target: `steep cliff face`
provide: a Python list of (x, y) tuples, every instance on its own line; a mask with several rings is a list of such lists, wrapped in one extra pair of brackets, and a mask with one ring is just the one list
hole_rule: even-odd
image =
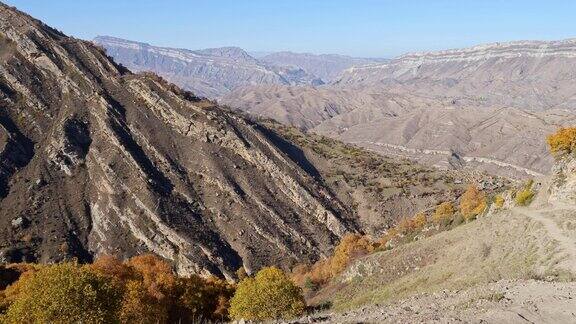
[(70, 38), (22, 13), (0, 3), (0, 243), (2, 260), (10, 262), (23, 260), (49, 262), (76, 256), (84, 261), (104, 253), (125, 257), (149, 250), (173, 261), (180, 273), (211, 273), (229, 276), (242, 264), (249, 270), (267, 264), (289, 264), (297, 260), (315, 259), (327, 253), (344, 232), (357, 229), (348, 211), (324, 186), (274, 145), (257, 124), (198, 99), (152, 75), (135, 75), (114, 64), (102, 51), (90, 43)]

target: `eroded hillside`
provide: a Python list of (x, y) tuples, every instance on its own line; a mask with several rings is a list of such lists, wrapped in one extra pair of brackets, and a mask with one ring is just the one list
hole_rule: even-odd
[[(505, 178), (490, 176), (482, 172), (467, 170), (453, 171), (444, 171), (415, 163), (410, 160), (385, 156), (323, 136), (304, 132), (292, 127), (286, 126), (267, 119), (263, 124), (268, 128), (276, 131), (292, 143), (288, 150), (295, 153), (290, 156), (304, 156), (300, 161), (311, 161), (309, 165), (300, 165), (304, 168), (312, 168), (312, 174), (319, 179), (346, 205), (352, 207), (353, 214), (363, 233), (376, 236), (381, 235), (403, 218), (412, 216), (419, 212), (432, 210), (442, 202), (453, 201), (460, 197), (470, 183), (476, 183), (489, 194), (504, 190), (513, 184)], [(282, 144), (282, 139), (278, 138), (278, 146), (283, 147), (289, 143)]]

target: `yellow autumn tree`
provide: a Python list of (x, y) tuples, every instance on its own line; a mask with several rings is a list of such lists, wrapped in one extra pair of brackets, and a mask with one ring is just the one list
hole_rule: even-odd
[(485, 194), (474, 185), (470, 185), (462, 196), (460, 202), (460, 211), (465, 220), (469, 220), (474, 218), (481, 214), (486, 209), (487, 205), (486, 198)]
[(576, 151), (576, 127), (570, 127), (568, 128), (561, 128), (555, 133), (548, 136), (547, 140), (550, 150), (553, 154), (568, 153), (568, 154)]
[(453, 218), (455, 212), (455, 208), (451, 202), (444, 202), (442, 203), (436, 207), (434, 214), (432, 215), (432, 219), (434, 223), (439, 224), (445, 224), (451, 221)]
[(21, 289), (26, 281), (33, 277), (34, 274), (45, 266), (29, 263), (23, 263), (19, 264), (10, 264), (6, 266), (0, 266), (1, 288), (5, 288), (0, 291), (0, 313), (4, 314), (12, 303), (18, 298)]
[(19, 292), (13, 303), (9, 307), (2, 322), (9, 323), (110, 323), (117, 322), (117, 317), (121, 301), (121, 292), (117, 286), (105, 277), (98, 274), (85, 267), (80, 266), (74, 263), (63, 263), (61, 264), (47, 266), (19, 280)]
[(235, 319), (241, 319), (256, 320), (260, 321), (272, 319), (287, 319), (302, 315), (305, 310), (306, 304), (302, 293), (302, 289), (296, 286), (286, 275), (282, 270), (274, 267), (268, 267), (259, 271), (254, 278), (250, 277), (245, 279), (240, 282), (232, 299), (230, 305), (230, 316)]

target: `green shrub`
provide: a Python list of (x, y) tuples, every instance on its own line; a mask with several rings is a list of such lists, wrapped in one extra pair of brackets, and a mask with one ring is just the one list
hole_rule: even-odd
[(523, 189), (518, 191), (515, 196), (515, 201), (518, 206), (525, 206), (529, 205), (532, 201), (534, 197), (535, 194), (532, 188), (534, 181), (531, 179), (527, 181), (528, 182), (524, 185)]
[(529, 205), (532, 201), (534, 197), (534, 193), (530, 188), (526, 188), (517, 192), (515, 197), (515, 201), (518, 206), (525, 206)]
[(499, 194), (494, 197), (494, 203), (497, 208), (502, 208), (504, 206), (505, 200), (502, 195)]
[(306, 306), (301, 288), (297, 287), (285, 274), (282, 270), (274, 267), (265, 268), (258, 272), (254, 278), (246, 278), (240, 282), (234, 295), (231, 301), (230, 310), (230, 317), (237, 319), (260, 320), (275, 319), (283, 319), (292, 318), (303, 314)]

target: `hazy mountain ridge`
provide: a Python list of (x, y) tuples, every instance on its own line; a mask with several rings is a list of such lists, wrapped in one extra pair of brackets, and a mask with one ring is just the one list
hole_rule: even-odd
[(337, 83), (344, 85), (359, 85), (370, 86), (383, 83), (390, 92), (410, 93), (425, 96), (461, 98), (476, 101), (478, 106), (490, 107), (507, 106), (528, 110), (542, 110), (556, 108), (575, 109), (576, 99), (573, 83), (576, 73), (576, 69), (573, 64), (576, 59), (576, 40), (570, 40), (547, 42), (517, 42), (482, 45), (464, 49), (434, 52), (407, 54), (384, 64), (370, 65), (348, 69)]
[(332, 54), (323, 54), (297, 53), (286, 51), (282, 52), (276, 52), (263, 56), (260, 60), (278, 65), (293, 66), (299, 67), (312, 74), (317, 76), (327, 83), (332, 81), (338, 78), (344, 70), (357, 65), (365, 65), (369, 63), (373, 63), (387, 61), (386, 59), (381, 59), (359, 58), (342, 55)]
[(417, 52), (404, 54), (396, 58), (380, 64), (366, 64), (362, 66), (353, 67), (349, 69), (350, 72), (356, 70), (378, 68), (399, 62), (406, 63), (412, 62), (417, 63), (421, 63), (455, 61), (465, 61), (484, 60), (494, 58), (540, 57), (551, 56), (555, 56), (576, 57), (576, 39), (566, 39), (557, 41), (525, 41), (501, 42), (478, 45), (466, 48), (424, 52)]
[(298, 68), (291, 68), (276, 66), (271, 66), (252, 57), (242, 49), (235, 47), (230, 47), (196, 50), (179, 49), (163, 47), (157, 47), (144, 43), (135, 42), (107, 36), (95, 37), (94, 42), (105, 48), (110, 56), (133, 71), (151, 71), (159, 74), (184, 88), (204, 97), (215, 98), (227, 93), (237, 87), (244, 85), (267, 84), (306, 84), (315, 85), (323, 83), (315, 77)]

